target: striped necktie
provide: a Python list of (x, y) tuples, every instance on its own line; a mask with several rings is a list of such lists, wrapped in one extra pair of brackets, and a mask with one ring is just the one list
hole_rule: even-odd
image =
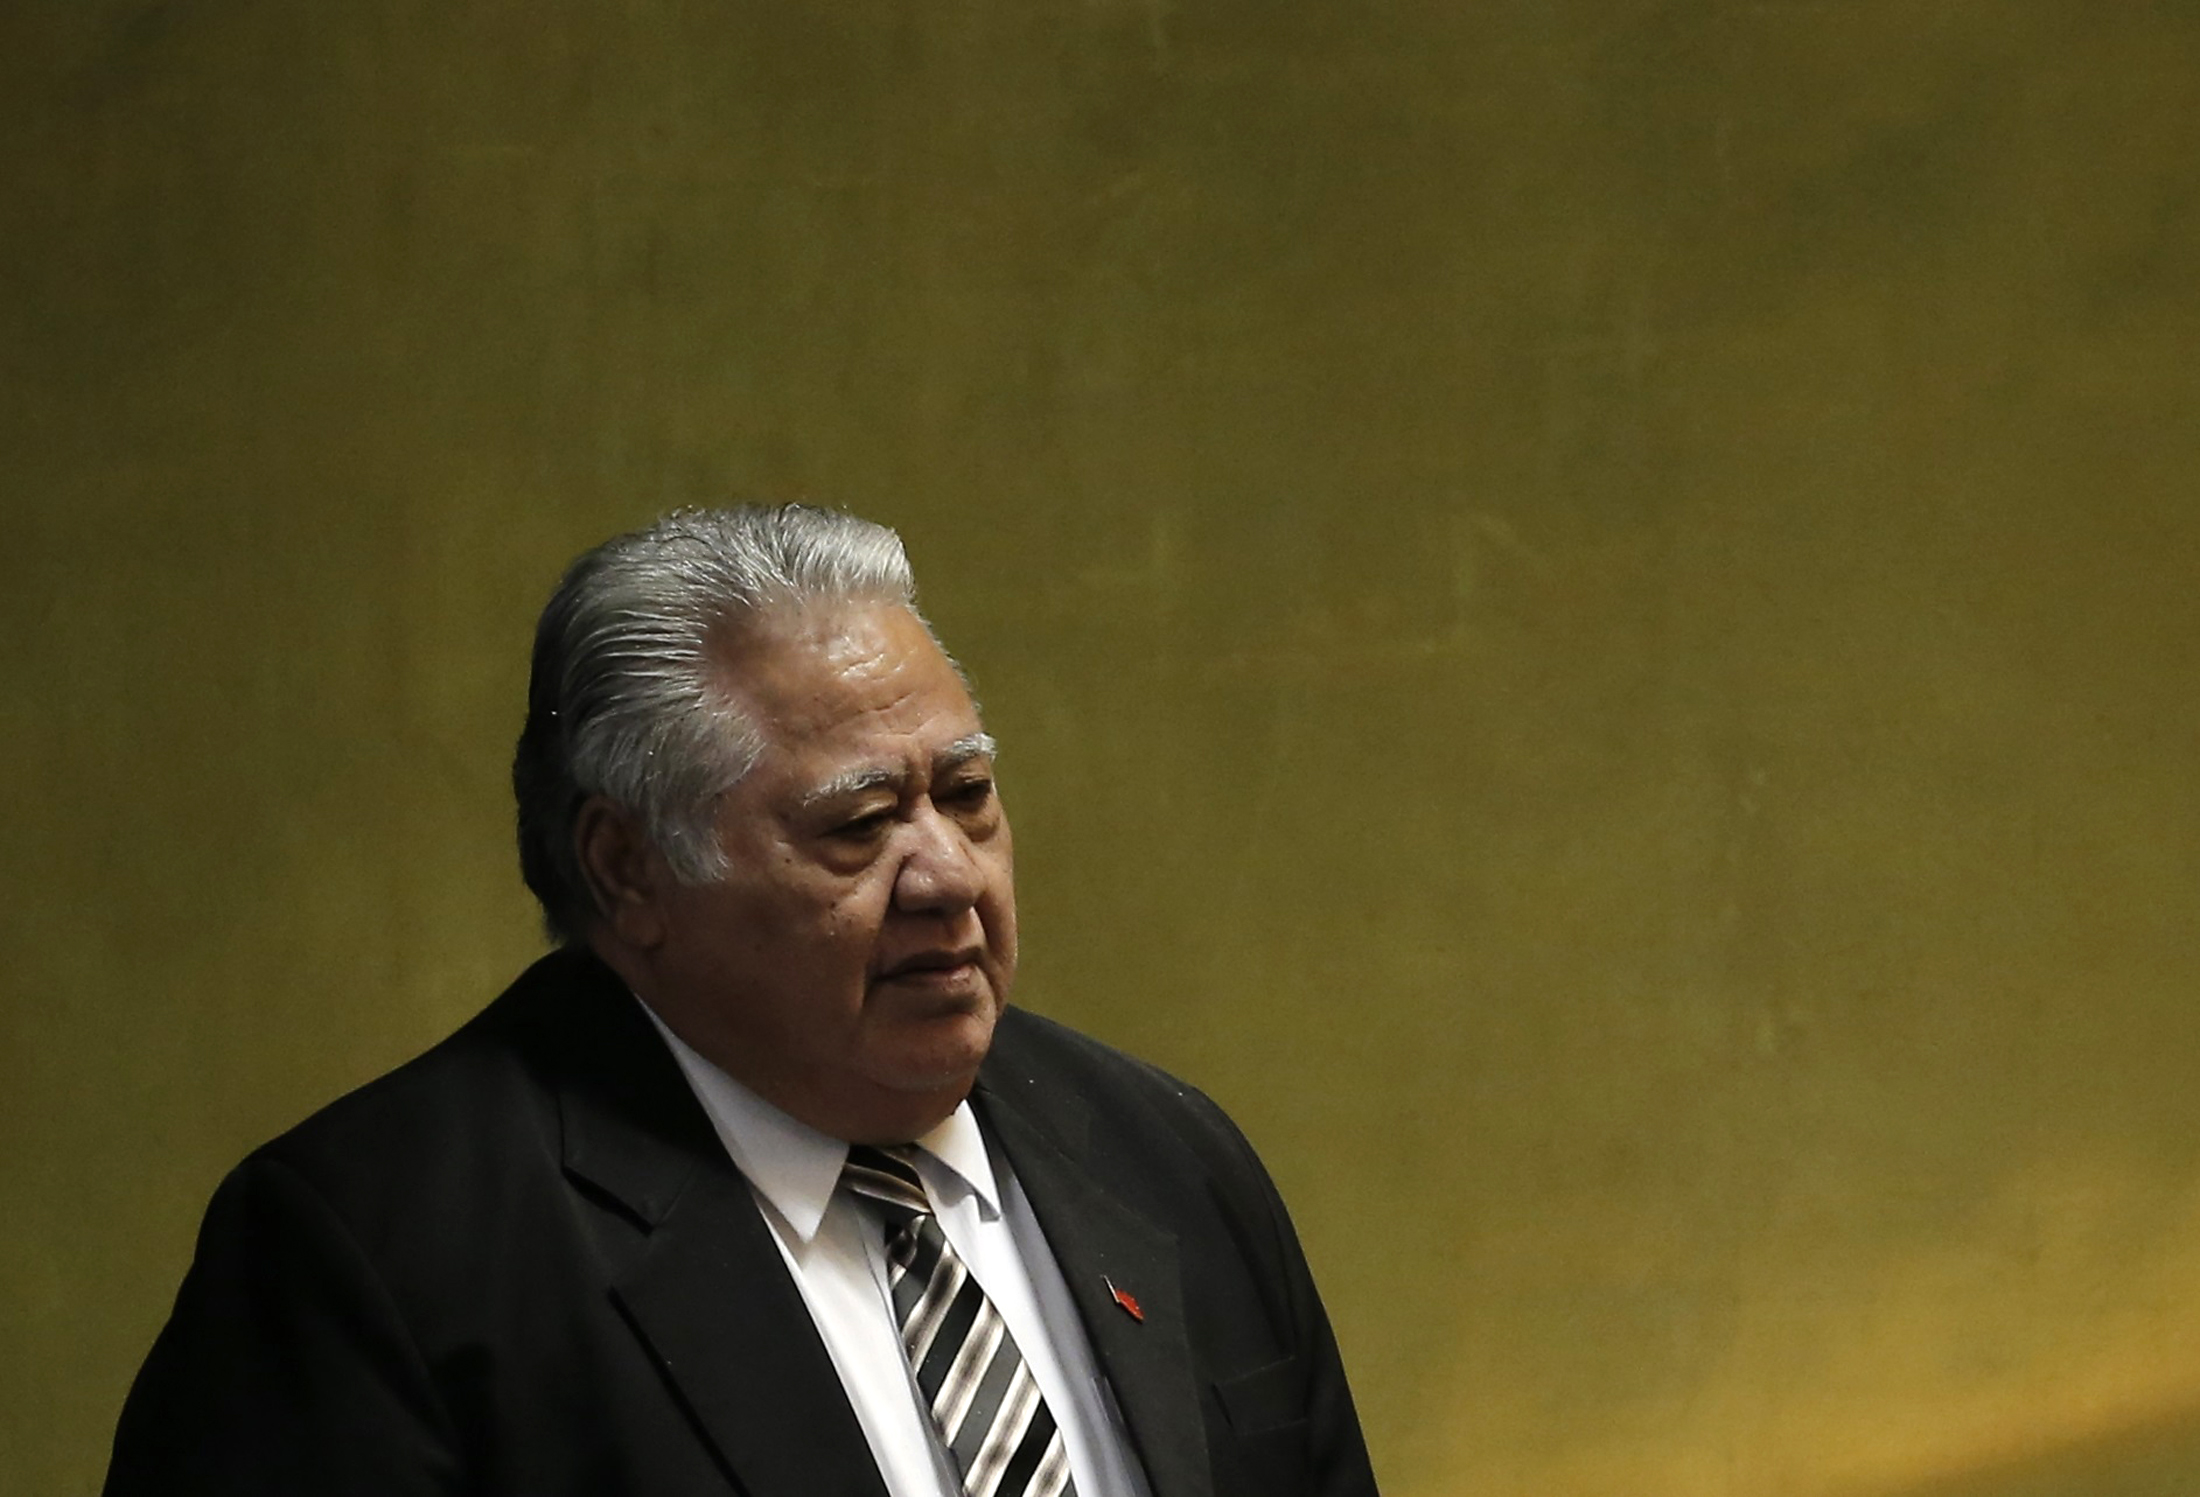
[(900, 1332), (919, 1390), (960, 1476), (965, 1497), (1076, 1497), (1062, 1436), (1004, 1321), (942, 1233), (906, 1147), (890, 1150), (853, 1145), (841, 1181), (849, 1190), (876, 1203), (885, 1225), (891, 1295)]

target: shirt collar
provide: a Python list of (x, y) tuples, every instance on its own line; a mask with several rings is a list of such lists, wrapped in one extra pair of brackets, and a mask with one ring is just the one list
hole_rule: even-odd
[[(767, 1102), (684, 1042), (643, 1002), (641, 1006), (666, 1043), (734, 1163), (802, 1244), (813, 1239), (833, 1198), (848, 1151), (848, 1143), (809, 1126)], [(918, 1170), (936, 1203), (951, 1207), (959, 1196), (973, 1196), (986, 1220), (999, 1217), (999, 1191), (982, 1132), (966, 1099), (943, 1121), (916, 1141)]]

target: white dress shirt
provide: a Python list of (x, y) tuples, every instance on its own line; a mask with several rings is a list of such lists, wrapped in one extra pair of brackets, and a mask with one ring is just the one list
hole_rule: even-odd
[[(879, 1218), (837, 1187), (849, 1146), (800, 1122), (758, 1097), (679, 1039), (645, 1005), (736, 1165), (747, 1179), (828, 1352), (892, 1497), (961, 1497), (960, 1481), (926, 1411), (902, 1345), (888, 1287), (884, 1229)], [(1053, 1253), (1005, 1159), (996, 1165), (967, 1101), (918, 1143), (916, 1164), (943, 1233), (1000, 1313), (1060, 1427), (1079, 1497), (1147, 1497), (1148, 1489)]]

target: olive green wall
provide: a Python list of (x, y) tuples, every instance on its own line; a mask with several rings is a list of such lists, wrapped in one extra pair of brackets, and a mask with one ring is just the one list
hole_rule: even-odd
[(504, 779), (532, 613), (567, 556), (664, 506), (737, 494), (841, 501), (904, 529), (938, 620), (985, 689), (1023, 852), (1027, 1001), (1183, 1071), (1234, 1108), (1282, 1178), (1323, 1276), (1393, 1497), (2124, 1497), (2200, 1486), (2200, 775), (2200, 6), (2091, 0), (1611, 0), (531, 1), (28, 0), (0, 11), (0, 447), (5, 520), (0, 1086), (0, 1488), (88, 1494), (124, 1384), (165, 1311), (207, 1191), (243, 1149), (454, 1026), (536, 949), (508, 850)]

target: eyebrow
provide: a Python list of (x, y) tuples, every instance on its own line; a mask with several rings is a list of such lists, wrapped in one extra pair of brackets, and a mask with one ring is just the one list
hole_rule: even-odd
[[(882, 766), (873, 766), (845, 771), (801, 796), (801, 805), (806, 808), (881, 788), (889, 788), (899, 784), (903, 776), (899, 770)], [(996, 757), (998, 744), (990, 734), (980, 731), (954, 741), (935, 755), (932, 771), (935, 775), (950, 771), (974, 759)]]
[(997, 758), (997, 742), (990, 734), (980, 731), (961, 738), (950, 744), (935, 758), (934, 773), (955, 768), (973, 758)]

